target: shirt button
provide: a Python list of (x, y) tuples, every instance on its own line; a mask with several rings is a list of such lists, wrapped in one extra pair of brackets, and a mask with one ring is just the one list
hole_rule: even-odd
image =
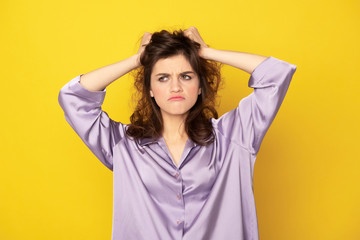
[(177, 224), (180, 224), (181, 222), (182, 221), (178, 219), (177, 222)]
[(178, 193), (177, 197), (180, 201), (181, 198), (181, 195), (179, 194)]
[(177, 178), (179, 177), (179, 173), (177, 173), (174, 175), (176, 179)]

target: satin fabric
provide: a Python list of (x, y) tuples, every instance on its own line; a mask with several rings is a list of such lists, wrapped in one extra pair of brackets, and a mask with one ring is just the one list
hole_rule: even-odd
[(174, 162), (162, 137), (155, 141), (148, 139), (133, 140), (127, 137), (125, 132), (128, 125), (112, 120), (101, 107), (105, 98), (106, 88), (102, 91), (88, 91), (79, 82), (81, 74), (67, 83), (59, 92), (58, 101), (64, 112), (66, 120), (97, 158), (109, 169), (113, 171), (113, 215), (112, 240), (155, 240), (159, 239), (206, 240), (254, 240), (259, 239), (257, 217), (253, 189), (253, 174), (256, 157), (265, 134), (273, 121), (284, 98), (297, 67), (294, 65), (270, 56), (257, 66), (251, 75), (247, 85), (254, 89), (251, 94), (241, 100), (236, 108), (217, 119), (210, 118), (216, 134), (215, 142), (207, 146), (201, 146), (188, 139), (178, 167)]

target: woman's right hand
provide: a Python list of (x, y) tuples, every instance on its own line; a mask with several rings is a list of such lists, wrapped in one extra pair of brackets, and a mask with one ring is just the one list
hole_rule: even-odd
[(148, 32), (145, 32), (143, 36), (141, 41), (140, 46), (137, 53), (137, 64), (138, 68), (140, 65), (141, 67), (140, 58), (143, 52), (144, 51), (146, 46), (150, 41), (152, 34)]

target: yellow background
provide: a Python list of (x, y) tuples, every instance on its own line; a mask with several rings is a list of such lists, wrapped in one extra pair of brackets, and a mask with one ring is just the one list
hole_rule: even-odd
[[(112, 224), (112, 172), (100, 163), (66, 122), (57, 98), (61, 87), (78, 75), (121, 60), (136, 53), (140, 38), (145, 31), (167, 30), (196, 26), (206, 43), (214, 48), (248, 52), (275, 57), (298, 66), (283, 103), (261, 146), (254, 172), (254, 190), (258, 217), (260, 240), (341, 239), (351, 240), (360, 239), (360, 186), (359, 140), (360, 136), (359, 115), (360, 4), (355, 0), (299, 1), (271, 0), (246, 1), (234, 0), (210, 1), (128, 1), (92, 0), (82, 1), (8, 0), (2, 2), (0, 10), (1, 34), (1, 108), (0, 223), (0, 240), (27, 239), (110, 239)], [(103, 109), (115, 120), (128, 123), (131, 112), (130, 97), (132, 78), (127, 75), (108, 86)], [(236, 107), (240, 99), (252, 92), (247, 86), (249, 74), (225, 65), (223, 70), (225, 85), (221, 95), (220, 115)]]

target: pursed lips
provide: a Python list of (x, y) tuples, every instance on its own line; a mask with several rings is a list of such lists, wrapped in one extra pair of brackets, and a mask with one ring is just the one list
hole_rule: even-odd
[(185, 98), (181, 96), (174, 96), (172, 97), (171, 97), (167, 100), (184, 100)]

